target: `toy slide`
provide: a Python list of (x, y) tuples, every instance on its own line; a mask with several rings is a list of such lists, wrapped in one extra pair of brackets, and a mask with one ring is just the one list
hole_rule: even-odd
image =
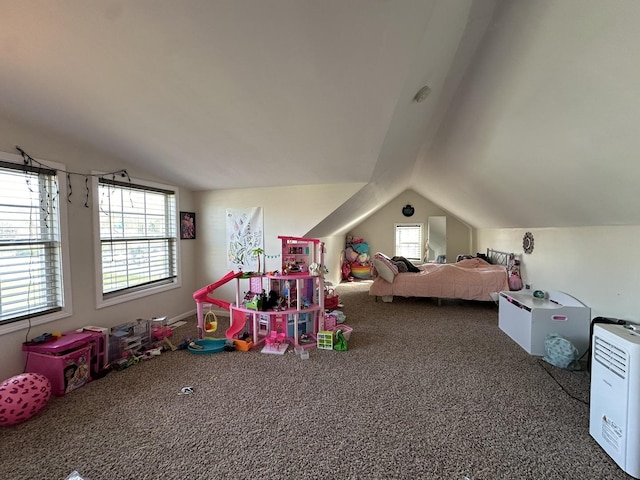
[(209, 296), (215, 289), (228, 282), (243, 275), (243, 272), (235, 272), (231, 271), (217, 281), (194, 292), (193, 297), (197, 304), (198, 332), (198, 337), (202, 340), (204, 329), (203, 304), (206, 303), (212, 304), (229, 311), (232, 303)]
[(230, 327), (226, 330), (225, 334), (226, 338), (230, 339), (234, 337), (234, 335), (238, 334), (245, 326), (245, 313), (241, 311), (237, 310), (233, 310), (232, 315)]
[(231, 303), (222, 300), (209, 297), (209, 294), (222, 285), (230, 281), (243, 275), (243, 272), (236, 272), (230, 271), (223, 277), (217, 281), (195, 292), (193, 295), (194, 300), (198, 303), (210, 303), (225, 309), (229, 309)]

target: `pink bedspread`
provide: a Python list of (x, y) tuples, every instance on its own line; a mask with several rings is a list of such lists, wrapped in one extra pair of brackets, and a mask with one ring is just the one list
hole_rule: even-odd
[(425, 264), (418, 266), (420, 273), (414, 273), (407, 272), (396, 274), (393, 283), (389, 283), (379, 276), (374, 281), (369, 290), (369, 295), (382, 296), (426, 297), (489, 301), (492, 300), (489, 293), (509, 290), (507, 271), (505, 266), (490, 264), (478, 258), (463, 260), (453, 264)]

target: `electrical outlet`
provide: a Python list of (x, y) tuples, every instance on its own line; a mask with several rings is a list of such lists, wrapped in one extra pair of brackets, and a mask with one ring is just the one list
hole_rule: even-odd
[(530, 290), (533, 288), (531, 283), (527, 283), (526, 285), (525, 283), (525, 289)]

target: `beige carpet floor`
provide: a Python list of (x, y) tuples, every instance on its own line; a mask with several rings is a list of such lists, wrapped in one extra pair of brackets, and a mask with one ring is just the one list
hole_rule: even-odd
[[(293, 354), (266, 355), (256, 351), (197, 355), (184, 351), (170, 352), (93, 382), (63, 397), (54, 398), (38, 416), (18, 426), (0, 428), (0, 479), (63, 479), (76, 469), (86, 480), (119, 479), (475, 479), (628, 479), (588, 434), (589, 374), (561, 370), (532, 357), (499, 330), (497, 306), (491, 303), (443, 301), (441, 306), (429, 299), (397, 299), (388, 305), (369, 298), (366, 281), (336, 286), (348, 324), (354, 328), (347, 353), (312, 349), (308, 361)], [(174, 343), (196, 332), (194, 318), (175, 330)], [(194, 387), (192, 395), (179, 395), (184, 386)]]

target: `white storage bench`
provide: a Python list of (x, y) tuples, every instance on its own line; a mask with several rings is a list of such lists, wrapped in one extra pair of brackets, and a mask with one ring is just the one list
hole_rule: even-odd
[(546, 354), (544, 343), (547, 334), (555, 333), (572, 342), (578, 350), (580, 357), (589, 348), (590, 336), (590, 308), (575, 298), (562, 292), (554, 291), (548, 291), (549, 298), (541, 299), (533, 297), (532, 293), (525, 291), (512, 292), (504, 291), (499, 293), (499, 328), (503, 331), (531, 355), (542, 356)]

